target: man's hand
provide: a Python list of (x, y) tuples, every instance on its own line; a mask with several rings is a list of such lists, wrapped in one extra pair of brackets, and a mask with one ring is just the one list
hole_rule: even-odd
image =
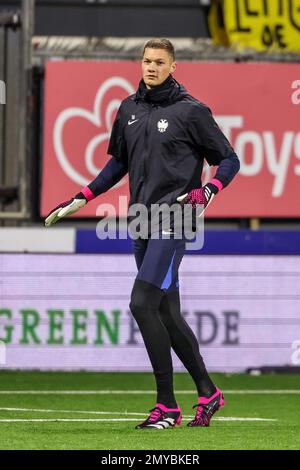
[(51, 211), (47, 216), (45, 220), (45, 226), (48, 227), (52, 225), (62, 218), (72, 214), (76, 212), (80, 209), (87, 203), (87, 200), (81, 191), (73, 198), (67, 201), (62, 202)]
[(198, 189), (194, 189), (188, 193), (178, 197), (177, 201), (183, 204), (188, 204), (192, 205), (195, 210), (197, 205), (202, 205), (203, 209), (199, 215), (200, 217), (206, 208), (211, 202), (219, 190), (215, 185), (211, 183), (207, 183), (204, 187)]

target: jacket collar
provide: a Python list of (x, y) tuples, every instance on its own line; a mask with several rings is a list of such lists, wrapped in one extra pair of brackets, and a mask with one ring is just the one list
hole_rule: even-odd
[(184, 87), (177, 82), (170, 74), (165, 81), (159, 85), (150, 89), (147, 88), (143, 79), (140, 81), (138, 89), (135, 95), (135, 101), (144, 101), (154, 105), (159, 104), (165, 104), (176, 101), (182, 97), (182, 92), (185, 91)]

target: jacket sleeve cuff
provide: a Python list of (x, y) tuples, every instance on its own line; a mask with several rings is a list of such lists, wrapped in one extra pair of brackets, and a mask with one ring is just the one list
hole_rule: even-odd
[(218, 179), (214, 178), (209, 181), (209, 182), (214, 185), (218, 188), (218, 191), (221, 191), (223, 189), (223, 185)]
[(95, 196), (88, 186), (87, 186), (85, 187), (81, 190), (81, 191), (87, 200), (88, 201), (94, 200)]

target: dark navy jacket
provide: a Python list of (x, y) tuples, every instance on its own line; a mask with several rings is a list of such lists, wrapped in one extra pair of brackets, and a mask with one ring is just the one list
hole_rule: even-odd
[(224, 187), (230, 182), (239, 169), (239, 161), (230, 144), (216, 123), (209, 108), (193, 97), (170, 75), (162, 84), (148, 91), (142, 79), (136, 93), (123, 100), (117, 114), (113, 127), (109, 144), (108, 151), (124, 168), (124, 174), (129, 171), (130, 197), (130, 205), (138, 202), (143, 203), (148, 207), (152, 204), (162, 203), (173, 204), (178, 196), (186, 193), (195, 188), (201, 187), (201, 175), (203, 167), (204, 159), (211, 165), (219, 166), (215, 177), (221, 181)]

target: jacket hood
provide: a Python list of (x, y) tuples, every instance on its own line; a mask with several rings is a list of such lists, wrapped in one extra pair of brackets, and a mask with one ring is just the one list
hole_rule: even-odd
[(159, 85), (150, 89), (147, 88), (145, 83), (143, 79), (139, 82), (139, 86), (134, 98), (135, 101), (143, 101), (154, 104), (169, 104), (177, 101), (182, 99), (187, 93), (186, 89), (174, 79), (172, 75), (169, 75), (165, 81)]

